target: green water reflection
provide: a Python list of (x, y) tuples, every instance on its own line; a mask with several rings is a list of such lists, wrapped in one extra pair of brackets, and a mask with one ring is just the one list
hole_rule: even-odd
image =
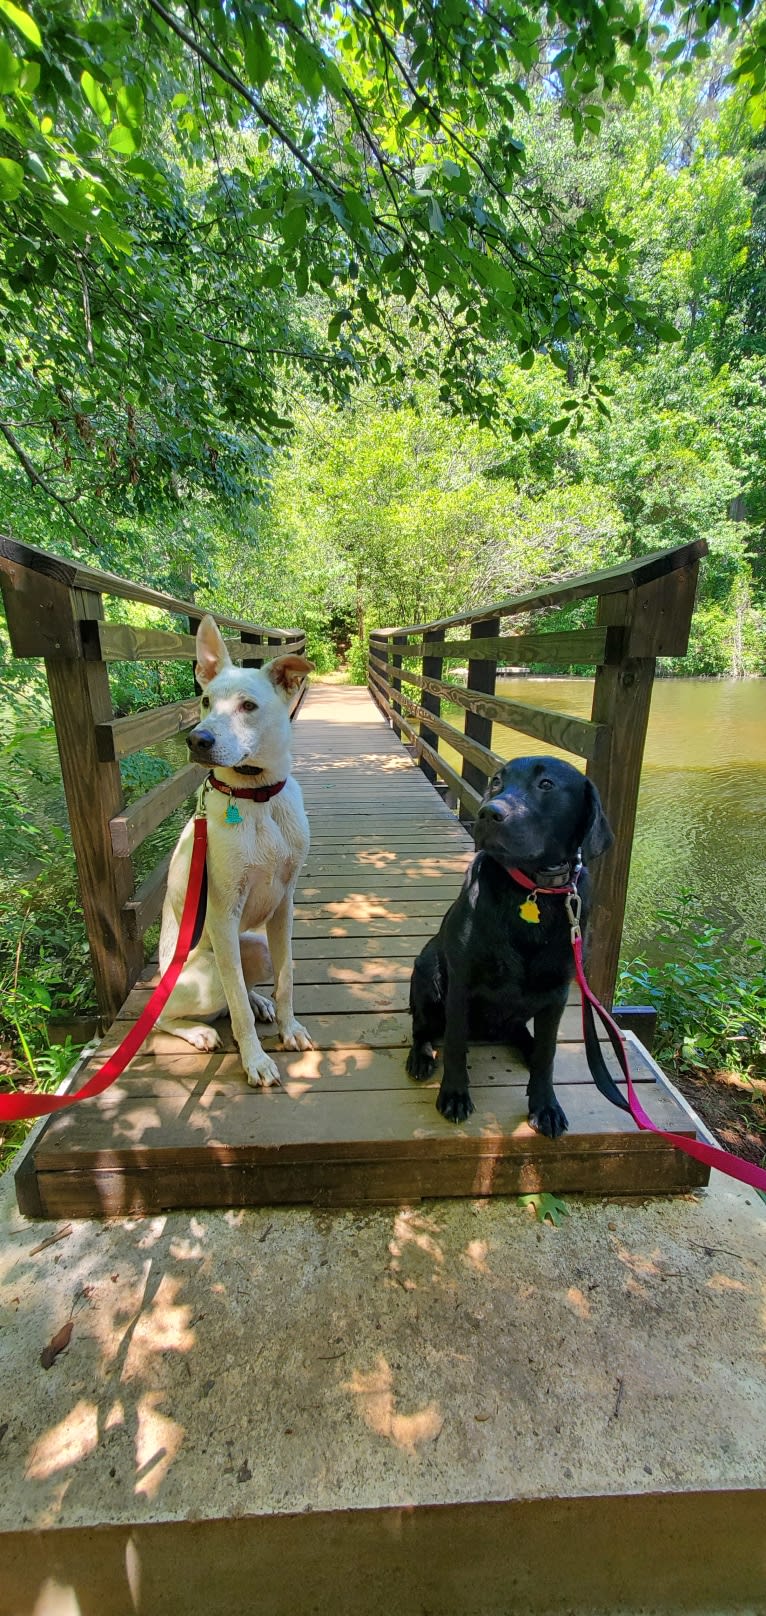
[[(748, 681), (660, 680), (655, 683), (640, 789), (624, 937), (624, 956), (641, 951), (651, 957), (657, 905), (687, 886), (703, 895), (711, 913), (725, 925), (727, 937), (734, 948), (748, 935), (766, 937), (766, 847), (763, 834), (766, 817), (766, 679)], [(590, 716), (592, 681), (585, 679), (506, 678), (498, 680), (498, 695), (582, 717)], [(495, 724), (492, 748), (505, 757), (542, 753), (567, 756), (520, 733)], [(462, 727), (463, 711), (453, 708), (449, 719)], [(460, 759), (441, 743), (445, 755), (459, 768)]]

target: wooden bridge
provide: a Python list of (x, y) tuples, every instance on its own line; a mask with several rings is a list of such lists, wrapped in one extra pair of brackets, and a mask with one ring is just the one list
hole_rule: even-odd
[[(300, 1056), (276, 1051), (284, 1086), (267, 1094), (248, 1090), (227, 1022), (220, 1054), (197, 1054), (166, 1034), (154, 1033), (120, 1081), (103, 1096), (61, 1114), (41, 1130), (17, 1177), (18, 1204), (31, 1216), (131, 1214), (166, 1208), (298, 1202), (337, 1205), (544, 1190), (618, 1194), (672, 1192), (706, 1180), (705, 1171), (613, 1110), (590, 1083), (575, 1005), (564, 1014), (556, 1073), (571, 1131), (557, 1143), (535, 1135), (526, 1122), (526, 1073), (506, 1048), (473, 1047), (470, 1064), (478, 1111), (458, 1130), (434, 1110), (436, 1084), (415, 1087), (404, 1074), (411, 962), (456, 894), (472, 852), (469, 824), (498, 760), (496, 725), (586, 759), (616, 834), (615, 849), (596, 870), (590, 975), (597, 992), (611, 1004), (619, 950), (643, 748), (656, 658), (685, 653), (702, 544), (693, 544), (443, 621), (376, 631), (371, 640), (369, 690), (318, 684), (295, 698), (294, 757), (312, 828), (312, 849), (296, 895), (296, 1013), (307, 1022), (318, 1048)], [(194, 694), (152, 711), (116, 716), (112, 706), (108, 667), (120, 660), (192, 660), (200, 607), (1, 539), (0, 571), (14, 653), (45, 658), (105, 1039), (75, 1079), (78, 1085), (114, 1048), (145, 1002), (155, 970), (143, 944), (162, 907), (167, 856), (136, 887), (135, 850), (194, 791), (205, 771), (189, 763), (126, 808), (119, 759), (180, 733), (197, 721)], [(595, 668), (593, 708), (589, 721), (509, 701), (495, 693), (497, 669), (505, 665)], [(630, 1032), (643, 1103), (660, 1125), (694, 1134), (695, 1119)], [(284, 648), (303, 650), (302, 633), (218, 617), (234, 659), (256, 666)], [(117, 597), (160, 609), (164, 626), (141, 628), (107, 620), (105, 603)], [(550, 614), (562, 605), (595, 599), (595, 625), (558, 631)], [(444, 679), (448, 663), (468, 664), (467, 684)], [(443, 702), (465, 711), (465, 729), (443, 716)], [(524, 614), (522, 633), (501, 633), (504, 620)], [(462, 758), (460, 773), (439, 748), (442, 741)], [(647, 1017), (624, 1011), (624, 1024), (645, 1027)]]

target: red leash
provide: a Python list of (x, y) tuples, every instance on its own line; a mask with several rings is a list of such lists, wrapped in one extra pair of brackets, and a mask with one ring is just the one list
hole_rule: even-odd
[(205, 815), (196, 814), (194, 822), (194, 837), (188, 885), (173, 959), (157, 985), (143, 1011), (122, 1042), (105, 1063), (77, 1092), (60, 1095), (48, 1095), (22, 1092), (0, 1096), (0, 1122), (14, 1121), (51, 1114), (105, 1091), (122, 1073), (154, 1026), (177, 981), (188, 955), (199, 939), (204, 922), (207, 896), (206, 866), (207, 822)]
[[(579, 922), (582, 904), (575, 882), (552, 888), (540, 888), (516, 867), (507, 871), (524, 890), (564, 897), (570, 928), (576, 978), (582, 997), (583, 1032), (588, 1064), (597, 1086), (613, 1104), (629, 1111), (640, 1130), (654, 1132), (682, 1152), (760, 1192), (766, 1192), (766, 1171), (734, 1154), (699, 1140), (691, 1140), (656, 1126), (639, 1102), (631, 1077), (626, 1044), (620, 1028), (589, 987), (585, 976), (582, 953), (583, 941)], [(617, 1088), (606, 1065), (599, 1043), (595, 1022), (596, 1014), (602, 1022), (627, 1085), (627, 1099)]]

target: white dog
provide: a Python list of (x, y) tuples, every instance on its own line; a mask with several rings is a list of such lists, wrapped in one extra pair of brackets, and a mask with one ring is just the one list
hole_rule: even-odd
[[(192, 759), (210, 765), (213, 773), (206, 788), (208, 897), (205, 925), (199, 942), (192, 951), (157, 1026), (202, 1050), (212, 1050), (221, 1044), (217, 1032), (205, 1023), (230, 1011), (232, 1027), (249, 1084), (268, 1087), (279, 1082), (278, 1067), (263, 1050), (255, 1027), (254, 1012), (264, 1021), (277, 1020), (284, 1047), (298, 1051), (313, 1048), (308, 1032), (295, 1018), (293, 1008), (292, 922), (294, 885), (309, 848), (309, 829), (299, 786), (291, 776), (289, 698), (313, 664), (296, 655), (278, 656), (259, 669), (235, 668), (212, 616), (205, 616), (198, 628), (196, 677), (203, 688), (200, 723), (186, 737)], [(188, 878), (193, 837), (193, 820), (186, 824), (172, 856), (163, 911), (159, 955), (162, 972), (174, 954)], [(265, 927), (274, 971), (276, 1010), (271, 1001), (247, 988), (239, 945), (243, 933)]]

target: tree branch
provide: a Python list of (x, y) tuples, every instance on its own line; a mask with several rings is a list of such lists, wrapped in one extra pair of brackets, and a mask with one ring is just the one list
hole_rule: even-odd
[(298, 163), (309, 172), (323, 190), (332, 192), (338, 201), (343, 199), (342, 189), (311, 162), (260, 100), (248, 88), (238, 76), (220, 62), (198, 41), (178, 21), (158, 0), (148, 0), (149, 6), (186, 45), (209, 66), (212, 71), (246, 100), (261, 121), (293, 155)]
[(55, 501), (65, 512), (69, 518), (92, 544), (92, 536), (70, 509), (73, 499), (65, 499), (56, 493), (36, 469), (8, 424), (0, 419), (0, 432), (19, 461), (33, 486), (40, 487), (47, 496)]

